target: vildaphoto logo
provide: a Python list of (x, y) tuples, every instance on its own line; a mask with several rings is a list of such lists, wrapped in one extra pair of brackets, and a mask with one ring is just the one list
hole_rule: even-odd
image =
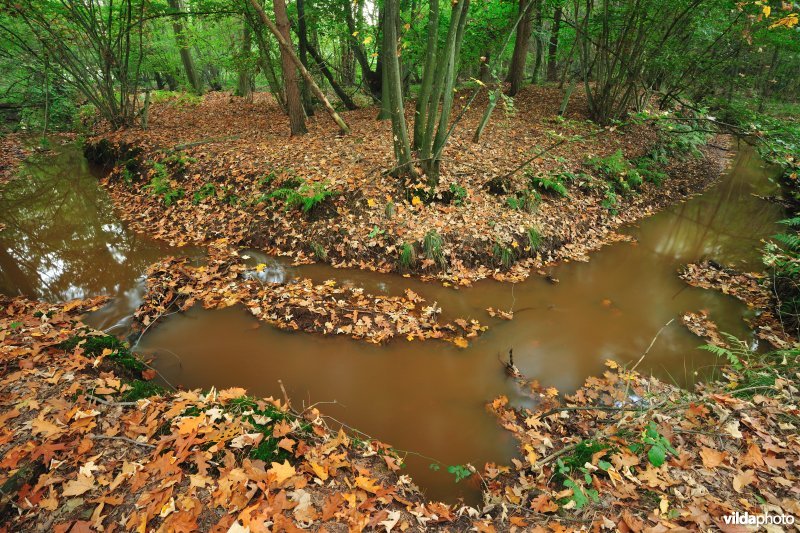
[(795, 521), (795, 517), (791, 515), (775, 514), (753, 514), (736, 512), (736, 513), (722, 517), (724, 523), (730, 525), (754, 525), (758, 526), (769, 525), (794, 525)]

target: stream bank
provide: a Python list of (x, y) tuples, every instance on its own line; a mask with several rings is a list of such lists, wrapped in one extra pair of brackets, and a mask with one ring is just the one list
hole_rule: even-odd
[[(0, 395), (7, 406), (0, 414), (0, 469), (3, 481), (0, 521), (14, 530), (122, 529), (292, 531), (310, 527), (369, 529), (555, 531), (608, 528), (635, 531), (667, 531), (679, 528), (723, 528), (732, 513), (771, 514), (790, 521), (800, 517), (797, 464), (799, 460), (797, 352), (743, 361), (741, 370), (726, 368), (724, 380), (711, 382), (691, 392), (627, 370), (610, 360), (603, 378), (592, 378), (573, 395), (563, 398), (551, 390), (530, 387), (539, 400), (537, 409), (512, 409), (503, 395), (489, 403), (500, 422), (520, 443), (521, 456), (508, 467), (491, 463), (475, 474), (469, 469), (453, 469), (454, 475), (475, 478), (483, 490), (483, 503), (470, 506), (427, 502), (401, 470), (402, 458), (381, 442), (329, 429), (325, 406), (298, 405), (287, 400), (248, 398), (242, 388), (181, 391), (132, 401), (121, 399), (124, 381), (101, 361), (113, 358), (119, 349), (89, 353), (89, 340), (103, 335), (83, 327), (78, 317), (97, 302), (57, 304), (0, 298), (1, 362)], [(773, 381), (756, 387), (741, 387), (747, 378), (766, 373)]]
[[(521, 280), (537, 269), (566, 260), (587, 260), (588, 253), (620, 238), (619, 228), (704, 189), (725, 168), (726, 150), (706, 145), (706, 135), (688, 135), (657, 117), (602, 130), (588, 121), (584, 95), (575, 93), (568, 114), (559, 117), (560, 93), (556, 88), (528, 87), (515, 100), (520, 112), (488, 127), (482, 144), (471, 143), (470, 132), (480, 118), (481, 101), (470, 107), (446, 152), (441, 183), (432, 191), (405, 190), (400, 180), (380, 171), (391, 167), (388, 123), (374, 120), (371, 108), (349, 112), (353, 135), (336, 137), (322, 117), (313, 118), (308, 135), (277, 141), (280, 109), (265, 102), (247, 103), (211, 94), (192, 106), (169, 101), (154, 106), (148, 129), (131, 128), (90, 138), (85, 152), (92, 161), (116, 166), (104, 184), (130, 227), (176, 245), (205, 245), (223, 238), (236, 248), (253, 248), (300, 263), (319, 262), (339, 267), (441, 279), (456, 286), (467, 286), (479, 279)], [(552, 149), (517, 172), (518, 162), (551, 145)]]

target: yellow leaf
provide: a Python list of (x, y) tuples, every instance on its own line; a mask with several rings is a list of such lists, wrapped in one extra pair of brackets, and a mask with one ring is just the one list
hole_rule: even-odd
[(369, 207), (374, 207), (376, 204), (375, 200), (371, 198), (370, 197), (367, 201)]
[(286, 480), (292, 477), (296, 474), (296, 469), (287, 461), (289, 460), (284, 460), (283, 464), (272, 462), (271, 465), (272, 466), (268, 471), (268, 473), (272, 473), (275, 477), (275, 481), (279, 484)]
[(770, 16), (771, 12), (771, 7), (768, 5), (764, 5), (762, 9), (763, 11), (764, 16), (768, 18)]
[(536, 466), (536, 462), (538, 457), (533, 448), (530, 444), (525, 444), (524, 449), (526, 452), (526, 456), (531, 466)]
[(736, 492), (741, 493), (743, 488), (753, 483), (757, 480), (754, 470), (747, 470), (733, 477), (733, 487)]
[(367, 477), (361, 476), (356, 477), (356, 485), (357, 487), (369, 492), (375, 493), (380, 490), (380, 486), (376, 484), (375, 480)]
[(372, 36), (368, 36), (363, 40), (363, 44), (366, 45), (370, 44), (372, 42), (373, 38)]
[(259, 273), (264, 271), (267, 265), (263, 263), (260, 263), (256, 265), (256, 271), (259, 272)]
[(309, 461), (309, 465), (310, 464), (316, 476), (323, 481), (325, 481), (329, 478), (327, 468), (313, 461)]
[(417, 197), (416, 194), (412, 199), (412, 205), (416, 206), (422, 203), (422, 202), (418, 195)]
[(464, 337), (458, 337), (453, 340), (453, 344), (460, 348), (467, 348), (469, 343), (468, 342)]

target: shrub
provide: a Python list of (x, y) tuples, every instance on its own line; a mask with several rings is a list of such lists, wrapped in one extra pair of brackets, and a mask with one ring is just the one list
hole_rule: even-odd
[(638, 171), (625, 157), (621, 149), (619, 149), (612, 154), (605, 157), (598, 157), (592, 158), (587, 161), (586, 165), (598, 172), (604, 180), (608, 182), (614, 189), (617, 193), (628, 194), (632, 191), (640, 187), (642, 183), (642, 178)]
[(155, 161), (152, 166), (154, 173), (149, 184), (144, 187), (149, 189), (154, 196), (161, 196), (165, 206), (169, 206), (178, 200), (184, 197), (185, 191), (181, 188), (175, 188), (173, 184), (169, 179), (165, 166)]
[(493, 254), (496, 261), (502, 266), (507, 268), (511, 266), (516, 258), (516, 254), (515, 250), (512, 246), (508, 246), (498, 241), (495, 241), (493, 249)]
[(467, 190), (462, 186), (455, 183), (451, 183), (449, 189), (452, 194), (453, 203), (459, 206), (464, 204), (468, 196)]
[(779, 303), (778, 310), (783, 323), (793, 332), (800, 330), (800, 217), (794, 217), (781, 222), (788, 227), (786, 231), (774, 236), (773, 241), (766, 244), (763, 256), (764, 263), (774, 271), (774, 289)]
[(416, 264), (417, 259), (415, 249), (413, 245), (406, 242), (401, 245), (398, 263), (399, 262), (400, 270), (409, 270), (413, 268)]
[(283, 187), (275, 190), (267, 195), (271, 199), (283, 199), (286, 209), (295, 208), (300, 208), (303, 212), (307, 213), (330, 198), (339, 194), (327, 188), (327, 183), (318, 183), (309, 184), (307, 183), (300, 184), (298, 188)]
[(540, 175), (542, 174), (532, 174), (528, 172), (529, 181), (532, 189), (539, 190), (543, 192), (557, 195), (563, 197), (567, 197), (569, 193), (560, 174)]
[(531, 254), (535, 253), (540, 247), (542, 243), (542, 237), (537, 228), (532, 226), (528, 228), (526, 233), (531, 253)]
[(612, 188), (608, 187), (604, 193), (604, 198), (600, 205), (615, 215), (618, 213), (618, 197)]
[(313, 253), (318, 260), (325, 261), (327, 258), (327, 252), (324, 247), (320, 244), (316, 242), (312, 242), (310, 245)]
[(447, 262), (444, 256), (443, 247), (444, 243), (443, 239), (435, 229), (430, 229), (424, 237), (422, 248), (426, 258), (435, 262), (442, 270), (446, 270), (447, 266)]
[(207, 198), (216, 195), (216, 188), (214, 184), (209, 182), (206, 182), (194, 193), (192, 202), (195, 206)]
[(534, 212), (540, 200), (539, 193), (536, 191), (524, 190), (522, 191), (518, 191), (512, 196), (506, 197), (506, 204), (509, 208), (530, 213)]

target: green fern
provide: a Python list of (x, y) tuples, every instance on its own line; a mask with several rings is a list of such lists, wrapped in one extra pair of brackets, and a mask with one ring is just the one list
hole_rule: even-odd
[(721, 331), (721, 335), (727, 340), (729, 347), (723, 347), (710, 344), (706, 344), (699, 347), (721, 358), (725, 358), (735, 370), (741, 371), (744, 367), (742, 361), (745, 361), (751, 357), (752, 353), (746, 341), (740, 340), (735, 336)]

